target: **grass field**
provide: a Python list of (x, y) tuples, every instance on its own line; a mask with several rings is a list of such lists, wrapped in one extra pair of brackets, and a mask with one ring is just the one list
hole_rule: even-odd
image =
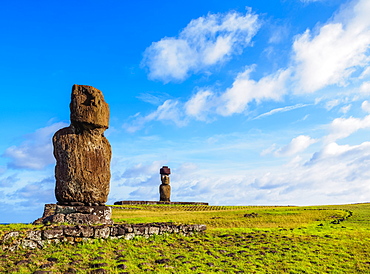
[[(179, 206), (160, 205), (120, 206), (114, 207), (113, 218), (115, 222), (135, 223), (154, 222), (194, 223), (207, 225), (207, 233), (190, 236), (170, 235), (154, 236), (150, 238), (136, 238), (132, 240), (98, 240), (73, 246), (65, 244), (50, 245), (41, 250), (21, 250), (13, 252), (0, 252), (0, 273), (179, 273), (370, 273), (370, 204), (346, 205), (303, 207), (237, 206)], [(12, 225), (0, 227), (0, 233), (16, 229), (27, 229), (28, 226)]]

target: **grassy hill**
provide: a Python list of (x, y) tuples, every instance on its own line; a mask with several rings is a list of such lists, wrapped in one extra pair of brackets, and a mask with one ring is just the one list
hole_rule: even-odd
[[(183, 273), (370, 273), (370, 204), (353, 204), (349, 205), (299, 207), (247, 206), (173, 206), (165, 205), (115, 206), (113, 212), (114, 222), (138, 223), (153, 222), (195, 223), (208, 225), (206, 233), (187, 237), (179, 235), (154, 236), (149, 238), (136, 238), (132, 240), (95, 240), (90, 243), (84, 243), (73, 246), (65, 244), (50, 245), (41, 250), (21, 250), (13, 252), (0, 252), (0, 273)], [(29, 226), (11, 225), (0, 227), (0, 234), (8, 230), (25, 229)]]

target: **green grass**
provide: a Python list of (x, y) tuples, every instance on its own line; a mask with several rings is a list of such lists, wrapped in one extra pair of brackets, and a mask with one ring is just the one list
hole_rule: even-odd
[[(32, 273), (38, 270), (47, 271), (51, 273), (89, 273), (99, 269), (105, 269), (107, 273), (280, 273), (370, 273), (370, 204), (303, 207), (269, 207), (191, 206), (149, 205), (115, 207), (113, 211), (113, 219), (117, 222), (135, 223), (150, 222), (198, 223), (207, 225), (207, 233), (188, 236), (172, 235), (154, 236), (147, 239), (138, 237), (132, 240), (95, 240), (94, 242), (71, 245), (66, 244), (50, 245), (41, 250), (21, 250), (13, 252), (0, 252), (0, 273)], [(22, 225), (0, 226), (0, 234), (6, 231), (28, 229), (29, 226)], [(243, 216), (250, 213), (249, 217)]]
[[(145, 205), (141, 206), (136, 206), (134, 211), (132, 206), (123, 206), (114, 210), (113, 219), (117, 222), (135, 223), (148, 222), (168, 222), (194, 224), (206, 224), (208, 229), (244, 227), (247, 228), (276, 228), (280, 227), (289, 228), (293, 228), (312, 224), (316, 221), (332, 221), (336, 218), (346, 218), (349, 213), (341, 209), (337, 209), (325, 207), (272, 207), (240, 206), (230, 207), (232, 206), (176, 206), (160, 205), (152, 206)], [(251, 214), (253, 213), (258, 214), (257, 217), (242, 217), (246, 214)]]

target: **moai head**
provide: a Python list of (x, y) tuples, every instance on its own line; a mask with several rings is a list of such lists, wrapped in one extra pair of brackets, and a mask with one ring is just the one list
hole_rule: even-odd
[(170, 179), (169, 175), (163, 175), (162, 173), (161, 178), (161, 180), (162, 184), (169, 185), (170, 183)]
[(171, 172), (170, 173), (170, 168), (167, 167), (169, 166), (163, 166), (160, 170), (161, 178), (162, 185), (163, 184), (169, 185), (170, 183), (170, 178), (169, 176)]

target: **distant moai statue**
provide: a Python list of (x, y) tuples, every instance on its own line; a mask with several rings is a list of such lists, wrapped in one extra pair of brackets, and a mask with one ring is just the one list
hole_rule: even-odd
[(160, 196), (160, 201), (165, 201), (170, 202), (170, 196), (171, 192), (170, 179), (169, 175), (171, 174), (170, 169), (168, 166), (164, 166), (160, 169), (161, 181), (162, 183), (159, 188)]

